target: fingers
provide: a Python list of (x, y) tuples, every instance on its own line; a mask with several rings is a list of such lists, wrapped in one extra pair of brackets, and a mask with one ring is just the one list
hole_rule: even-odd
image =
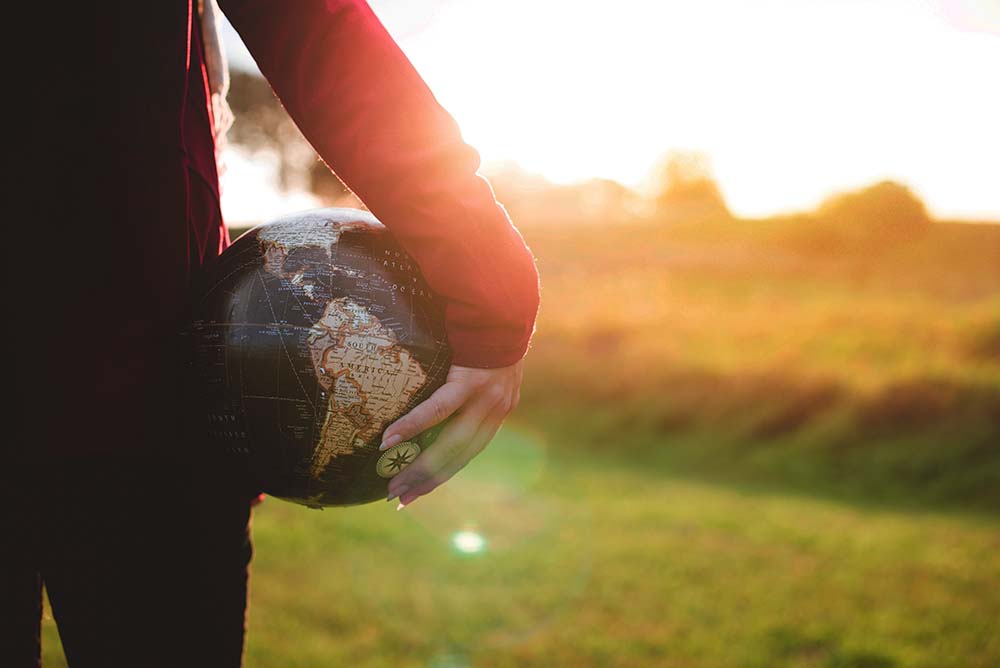
[(451, 477), (487, 446), (509, 412), (511, 402), (489, 391), (480, 395), (447, 426), (433, 444), (402, 472), (389, 482), (389, 498), (396, 496), (409, 498), (407, 502), (434, 489)]
[(449, 480), (466, 466), (477, 456), (481, 453), (492, 440), (503, 423), (503, 419), (492, 418), (483, 422), (473, 438), (465, 448), (433, 475), (412, 486), (399, 496), (399, 502), (401, 506), (407, 506), (418, 498), (427, 494)]
[(452, 415), (468, 398), (472, 391), (471, 387), (458, 383), (449, 382), (440, 387), (427, 399), (415, 407), (408, 413), (390, 425), (383, 433), (383, 441), (379, 450), (385, 450), (405, 440), (413, 438), (422, 432), (438, 424)]
[(452, 365), (446, 383), (427, 400), (388, 427), (383, 434), (382, 451), (394, 446), (405, 439), (412, 438), (449, 418), (437, 439), (407, 467), (389, 482), (389, 501), (398, 496), (402, 506), (431, 491), (452, 477), (488, 445), (508, 414), (517, 406), (522, 374), (522, 362), (506, 367), (489, 370)]
[(488, 415), (489, 408), (477, 403), (468, 407), (456, 416), (442, 431), (438, 438), (409, 465), (391, 480), (388, 487), (389, 499), (402, 495), (415, 486), (432, 477), (465, 449), (475, 436), (479, 427)]

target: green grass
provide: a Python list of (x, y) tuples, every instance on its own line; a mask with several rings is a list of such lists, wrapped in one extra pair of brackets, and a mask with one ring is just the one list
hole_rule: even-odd
[[(402, 513), (385, 504), (317, 513), (271, 499), (256, 512), (248, 667), (385, 666), (394, 668), (669, 667), (967, 667), (1000, 665), (1000, 357), (1000, 225), (936, 225), (893, 247), (831, 246), (800, 220), (664, 225), (646, 222), (524, 228), (542, 272), (543, 307), (528, 362), (518, 421), (457, 479)], [(462, 554), (451, 544), (456, 531), (479, 531), (487, 545), (479, 554)], [(53, 623), (44, 626), (47, 666), (62, 665)]]
[(586, 449), (609, 454), (655, 452), (689, 474), (839, 493), (845, 499), (877, 497), (901, 501), (1000, 509), (1000, 225), (932, 225), (917, 238), (889, 247), (816, 248), (801, 241), (798, 222), (746, 221), (667, 226), (645, 221), (602, 226), (531, 228), (526, 236), (539, 259), (543, 288), (542, 308), (522, 390), (522, 417)]
[[(389, 503), (316, 512), (271, 499), (256, 511), (248, 657), (249, 668), (314, 666), (471, 667), (819, 666), (823, 667), (930, 666), (991, 666), (1000, 663), (1000, 522), (994, 516), (927, 511), (831, 501), (780, 491), (701, 483), (674, 476), (662, 463), (575, 453), (572, 446), (527, 428), (507, 427), (484, 455), (450, 484), (398, 514)], [(451, 542), (456, 531), (477, 531), (487, 540), (483, 552), (463, 555)], [(61, 666), (51, 621), (45, 622), (46, 666)]]

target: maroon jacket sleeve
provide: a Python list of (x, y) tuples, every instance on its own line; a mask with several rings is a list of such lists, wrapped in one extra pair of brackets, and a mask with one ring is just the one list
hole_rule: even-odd
[(533, 331), (539, 300), (538, 276), (531, 252), (497, 201), (488, 182), (477, 173), (481, 157), (463, 141), (455, 121), (441, 106), (365, 1), (357, 0), (222, 0), (221, 7), (242, 37), (266, 78), (299, 128), (331, 168), (392, 232), (420, 267), (430, 286), (448, 300), (446, 317), (454, 364), (477, 367), (508, 366), (525, 354)]

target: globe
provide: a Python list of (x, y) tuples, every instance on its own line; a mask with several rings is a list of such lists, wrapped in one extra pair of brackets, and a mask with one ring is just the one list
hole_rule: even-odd
[(247, 231), (205, 268), (195, 292), (190, 330), (196, 412), (207, 446), (245, 465), (262, 490), (271, 495), (316, 508), (357, 504), (385, 498), (388, 481), (412, 462), (435, 438), (439, 427), (381, 453), (378, 449), (384, 429), (426, 398), (445, 382), (451, 356), (444, 329), (444, 300), (431, 291), (415, 263), (370, 212), (331, 207), (289, 215)]

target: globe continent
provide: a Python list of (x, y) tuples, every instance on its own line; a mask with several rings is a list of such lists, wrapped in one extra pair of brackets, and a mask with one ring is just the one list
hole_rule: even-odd
[(196, 383), (196, 400), (208, 446), (244, 463), (267, 493), (313, 507), (356, 504), (384, 497), (388, 480), (404, 468), (437, 434), (430, 431), (383, 454), (378, 449), (384, 429), (437, 389), (445, 380), (451, 357), (444, 330), (444, 301), (430, 290), (413, 261), (371, 213), (350, 209), (319, 209), (286, 217), (248, 231), (207, 268), (197, 290), (191, 335)]

